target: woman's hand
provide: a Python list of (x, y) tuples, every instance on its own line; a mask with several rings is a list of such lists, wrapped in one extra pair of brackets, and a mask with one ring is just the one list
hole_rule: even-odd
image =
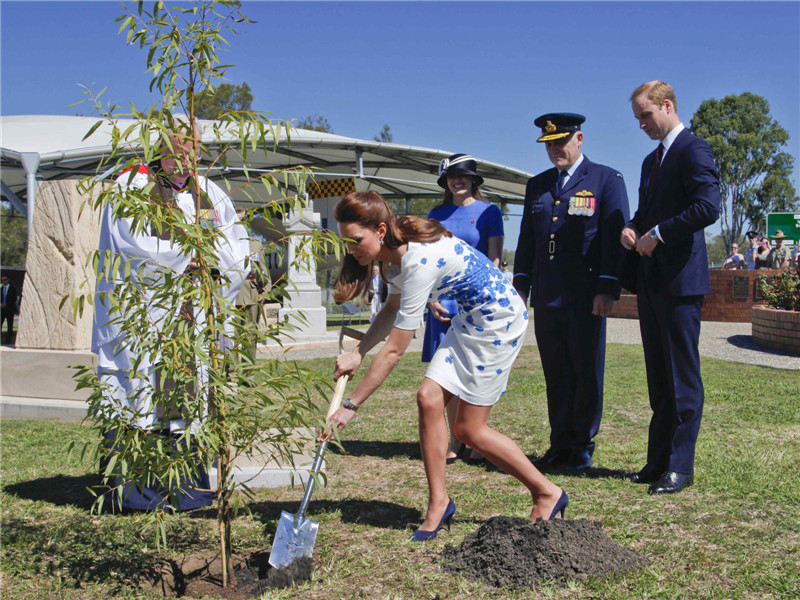
[(362, 358), (357, 348), (349, 352), (342, 353), (337, 357), (336, 366), (334, 374), (334, 380), (338, 380), (343, 375), (347, 375), (351, 378), (354, 376), (361, 363)]
[(353, 410), (343, 408), (339, 408), (327, 421), (327, 430), (321, 434), (319, 441), (321, 442), (330, 440), (333, 436), (335, 426), (337, 434), (343, 430), (352, 419), (355, 414)]
[(451, 322), (451, 317), (449, 312), (445, 311), (444, 307), (438, 302), (431, 302), (429, 306), (431, 313), (436, 319), (442, 322)]

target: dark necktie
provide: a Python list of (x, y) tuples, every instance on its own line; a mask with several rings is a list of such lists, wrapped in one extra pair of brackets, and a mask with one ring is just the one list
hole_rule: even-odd
[(650, 196), (652, 189), (654, 180), (660, 168), (660, 164), (664, 153), (664, 148), (663, 144), (659, 144), (655, 154), (655, 158), (651, 166), (651, 170), (649, 175), (647, 189), (647, 196)]
[(566, 179), (569, 175), (567, 170), (563, 170), (561, 171), (560, 172), (559, 179), (557, 188), (557, 192), (560, 194), (563, 190), (565, 183)]

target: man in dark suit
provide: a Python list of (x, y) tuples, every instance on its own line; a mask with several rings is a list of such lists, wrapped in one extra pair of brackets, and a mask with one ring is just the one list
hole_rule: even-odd
[(718, 176), (709, 144), (686, 131), (677, 114), (675, 93), (670, 85), (660, 81), (651, 81), (638, 87), (631, 96), (633, 112), (642, 129), (651, 139), (660, 141), (659, 147), (645, 158), (641, 173), (638, 210), (622, 232), (621, 245), (633, 252), (639, 319), (645, 357), (650, 405), (653, 412), (650, 424), (646, 466), (629, 477), (633, 482), (650, 484), (649, 494), (677, 493), (693, 483), (695, 446), (701, 420), (704, 397), (698, 348), (702, 298), (710, 291), (704, 228), (714, 223), (719, 216), (720, 196)]
[[(13, 340), (13, 331), (14, 317), (17, 311), (17, 303), (18, 297), (17, 292), (14, 286), (10, 284), (8, 277), (2, 276), (0, 291), (1, 296), (0, 311), (0, 333), (3, 343), (11, 343)], [(8, 323), (7, 335), (1, 332), (6, 322)]]
[(590, 466), (602, 412), (606, 326), (606, 319), (620, 293), (619, 275), (625, 252), (617, 242), (628, 217), (628, 201), (623, 177), (616, 170), (590, 162), (581, 152), (583, 133), (579, 128), (586, 118), (573, 113), (551, 113), (534, 120), (543, 131), (537, 141), (545, 143), (549, 159), (556, 166), (528, 180), (523, 215), (516, 253), (513, 284), (525, 300), (530, 299), (534, 312), (534, 327), (547, 387), (548, 413), (551, 430), (549, 450), (533, 463), (542, 470), (561, 468), (584, 469)]

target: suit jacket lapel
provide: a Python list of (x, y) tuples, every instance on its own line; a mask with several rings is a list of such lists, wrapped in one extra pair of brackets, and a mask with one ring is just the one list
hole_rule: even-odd
[(588, 159), (584, 155), (584, 159), (579, 166), (571, 178), (568, 180), (563, 192), (566, 192), (579, 185), (585, 178), (587, 170)]
[[(659, 168), (652, 176), (652, 181), (648, 180), (645, 187), (645, 206), (649, 207), (655, 194), (655, 192), (660, 182), (664, 169), (664, 162), (669, 158), (669, 151), (663, 159)], [(646, 165), (644, 169), (646, 173), (651, 174), (653, 168), (653, 164), (656, 159), (656, 152), (655, 150), (646, 158)]]
[(570, 190), (579, 185), (579, 184), (586, 176), (588, 160), (584, 154), (584, 159), (573, 174), (568, 180), (563, 190), (561, 190), (560, 194), (556, 194), (555, 192), (559, 176), (559, 172), (556, 168), (556, 181), (553, 185), (553, 192), (554, 197), (566, 195)]
[(559, 170), (554, 168), (555, 169), (551, 169), (552, 175), (552, 180), (550, 184), (549, 189), (550, 193), (553, 198), (557, 198), (559, 194), (557, 189), (559, 178), (559, 174), (560, 174)]

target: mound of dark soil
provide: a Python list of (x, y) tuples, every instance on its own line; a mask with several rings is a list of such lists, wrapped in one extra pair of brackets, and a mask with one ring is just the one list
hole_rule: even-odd
[(482, 580), (496, 587), (519, 588), (529, 587), (544, 579), (553, 580), (578, 579), (641, 567), (647, 562), (644, 557), (617, 544), (603, 533), (601, 524), (587, 519), (572, 520), (560, 519), (549, 521), (540, 520), (534, 523), (526, 519), (498, 516), (490, 519), (475, 532), (468, 535), (458, 547), (446, 545), (442, 553), (442, 565), (445, 570), (462, 574), (470, 578)]

